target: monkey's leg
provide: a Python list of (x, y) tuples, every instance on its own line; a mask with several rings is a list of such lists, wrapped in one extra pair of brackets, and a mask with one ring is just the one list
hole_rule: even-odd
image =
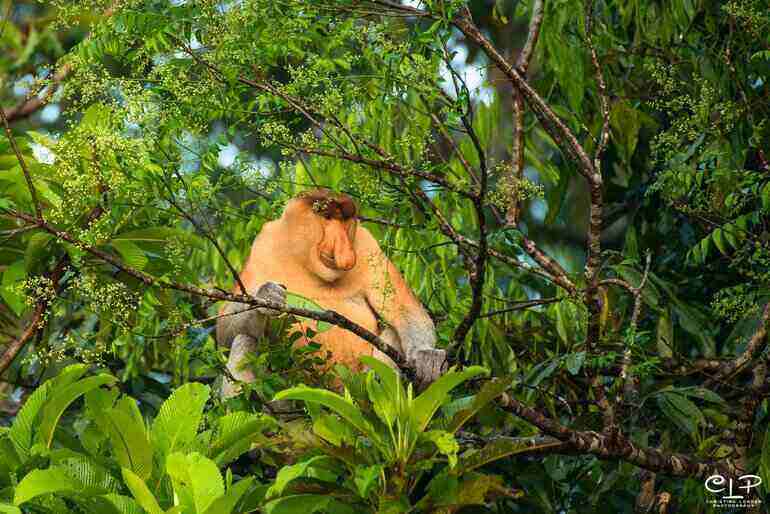
[[(257, 344), (256, 339), (248, 335), (242, 334), (238, 334), (233, 340), (230, 350), (230, 354), (228, 359), (227, 368), (232, 377), (239, 381), (249, 383), (254, 381), (255, 377), (253, 373), (250, 369), (244, 369), (244, 365), (248, 354), (256, 352)], [(240, 385), (233, 381), (226, 375), (223, 380), (222, 393), (223, 398), (228, 398), (237, 395), (240, 391)]]

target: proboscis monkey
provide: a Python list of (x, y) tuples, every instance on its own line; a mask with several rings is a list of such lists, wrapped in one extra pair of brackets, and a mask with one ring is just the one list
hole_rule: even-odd
[[(433, 322), (391, 261), (387, 258), (370, 232), (358, 224), (356, 204), (347, 196), (320, 189), (304, 193), (289, 201), (279, 219), (266, 223), (254, 241), (249, 258), (240, 276), (241, 281), (251, 295), (284, 303), (286, 290), (311, 299), (322, 307), (339, 313), (379, 336), (406, 357), (406, 362), (415, 369), (420, 382), (430, 382), (438, 376), (445, 361), (445, 352), (435, 348), (435, 328)], [(257, 339), (263, 335), (269, 316), (275, 312), (268, 309), (254, 309), (245, 304), (228, 302), (222, 309), (217, 325), (217, 340), (220, 345), (231, 347), (227, 368), (235, 379), (246, 382), (254, 381), (254, 375), (240, 366), (245, 356), (256, 350)], [(356, 371), (362, 369), (359, 357), (370, 354), (396, 368), (391, 359), (368, 342), (343, 328), (333, 327), (314, 336), (314, 341), (331, 354), (329, 364), (341, 363)], [(227, 396), (237, 393), (237, 387), (226, 379), (223, 394)], [(315, 320), (306, 320), (294, 325), (296, 329), (315, 328)], [(302, 337), (296, 344), (308, 344), (308, 340)], [(233, 292), (241, 293), (237, 283)]]

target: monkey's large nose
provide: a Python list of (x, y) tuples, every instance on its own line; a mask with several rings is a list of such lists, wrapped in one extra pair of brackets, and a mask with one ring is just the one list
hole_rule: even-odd
[(335, 251), (335, 262), (337, 269), (348, 271), (354, 267), (356, 263), (356, 257), (355, 252), (350, 249), (344, 249)]

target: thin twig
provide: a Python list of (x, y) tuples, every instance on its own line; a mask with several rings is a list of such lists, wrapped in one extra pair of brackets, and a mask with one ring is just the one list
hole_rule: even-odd
[(514, 306), (481, 314), (478, 318), (485, 318), (508, 313), (516, 311), (528, 309), (532, 307), (544, 305), (559, 302), (564, 300), (568, 297), (555, 297), (551, 298), (517, 302), (512, 302)]
[(36, 188), (34, 184), (26, 162), (18, 146), (14, 137), (7, 118), (3, 109), (0, 109), (0, 117), (2, 120), (6, 134), (13, 151), (22, 170), (30, 193), (37, 220), (42, 222), (43, 218), (42, 208), (39, 201)]

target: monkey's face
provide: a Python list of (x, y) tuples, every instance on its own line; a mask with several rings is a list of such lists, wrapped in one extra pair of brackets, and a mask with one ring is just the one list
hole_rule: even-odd
[(332, 283), (337, 281), (356, 266), (357, 258), (354, 245), (357, 226), (356, 208), (351, 199), (344, 195), (334, 195), (325, 190), (321, 190), (306, 195), (294, 205), (301, 210), (306, 226), (310, 229), (304, 238), (303, 260), (305, 260), (307, 270), (325, 282)]
[(354, 246), (356, 223), (355, 219), (345, 220), (321, 217), (320, 221), (321, 231), (321, 237), (319, 241), (311, 251), (310, 259), (313, 273), (326, 282), (335, 282), (355, 267), (357, 259)]

